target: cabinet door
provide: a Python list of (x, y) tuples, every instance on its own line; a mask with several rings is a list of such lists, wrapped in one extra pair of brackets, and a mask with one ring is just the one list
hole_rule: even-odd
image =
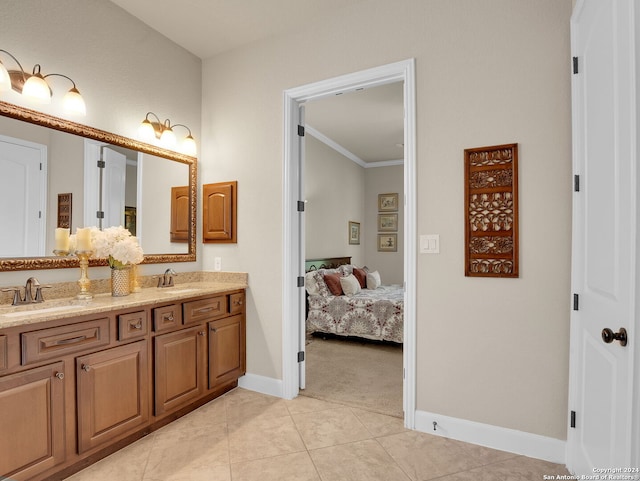
[(205, 327), (201, 325), (195, 327), (161, 335), (155, 337), (155, 412), (156, 416), (178, 408), (200, 397), (203, 392), (205, 366), (203, 357), (204, 353), (203, 346), (205, 331)]
[(233, 243), (237, 242), (236, 230), (237, 222), (237, 181), (203, 185), (203, 242)]
[(149, 377), (147, 359), (147, 341), (139, 341), (134, 343), (83, 356), (76, 359), (79, 452), (82, 453), (146, 423), (149, 419)]
[(0, 479), (7, 477), (16, 480), (24, 480), (29, 479), (53, 467), (65, 459), (64, 403), (64, 373), (62, 361), (53, 364), (12, 375), (0, 378)]
[(209, 340), (209, 390), (226, 382), (236, 379), (245, 373), (245, 335), (244, 316), (237, 315), (223, 319), (209, 322), (208, 326)]

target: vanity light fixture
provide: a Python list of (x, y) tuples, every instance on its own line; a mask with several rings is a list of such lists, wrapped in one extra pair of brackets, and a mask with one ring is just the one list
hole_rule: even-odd
[(11, 89), (21, 94), (26, 98), (39, 103), (46, 104), (51, 103), (52, 91), (46, 79), (55, 76), (65, 78), (71, 82), (73, 86), (65, 95), (63, 99), (63, 108), (65, 112), (71, 114), (86, 115), (86, 105), (76, 86), (75, 82), (69, 77), (62, 74), (54, 73), (42, 75), (40, 63), (35, 65), (31, 74), (26, 73), (19, 61), (12, 54), (5, 50), (0, 49), (0, 51), (13, 59), (18, 66), (20, 70), (8, 70), (0, 59), (0, 92), (7, 91)]
[[(185, 124), (171, 124), (170, 120), (166, 119), (162, 123), (156, 114), (152, 112), (148, 112), (141, 124), (138, 132), (140, 139), (147, 142), (151, 142), (158, 138), (161, 146), (168, 149), (174, 149), (177, 142), (175, 134), (173, 130), (174, 127), (183, 127), (188, 131), (188, 135), (182, 142), (181, 150), (188, 155), (195, 156), (197, 152), (197, 146), (190, 130)], [(148, 116), (152, 116), (155, 120), (150, 120)]]

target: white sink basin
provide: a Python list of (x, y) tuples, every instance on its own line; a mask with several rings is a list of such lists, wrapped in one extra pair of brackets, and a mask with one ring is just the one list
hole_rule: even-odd
[(69, 310), (78, 309), (86, 306), (78, 305), (64, 305), (62, 306), (57, 306), (45, 308), (28, 309), (7, 313), (0, 313), (0, 316), (7, 317), (19, 317), (32, 315), (36, 315), (54, 312)]
[(160, 288), (159, 291), (166, 294), (179, 294), (197, 291), (200, 289), (194, 288), (175, 289), (173, 288)]

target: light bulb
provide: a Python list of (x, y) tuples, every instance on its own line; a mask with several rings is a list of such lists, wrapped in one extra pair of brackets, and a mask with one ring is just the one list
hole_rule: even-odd
[(140, 125), (138, 131), (138, 135), (140, 139), (146, 142), (150, 142), (154, 141), (156, 137), (154, 128), (151, 122), (146, 118)]
[(5, 66), (0, 61), (0, 92), (3, 91), (9, 91), (11, 88), (11, 82), (9, 74)]
[(170, 149), (176, 146), (176, 137), (173, 131), (170, 127), (165, 127), (160, 138), (160, 142), (163, 147)]
[(63, 105), (64, 111), (71, 114), (86, 115), (86, 105), (83, 99), (78, 90), (74, 87), (66, 93), (63, 99)]
[(35, 73), (30, 76), (24, 84), (22, 91), (22, 95), (30, 99), (43, 104), (50, 104), (51, 100), (51, 91), (46, 81), (40, 73)]
[(182, 144), (182, 149), (184, 153), (191, 156), (195, 156), (197, 152), (197, 148), (196, 143), (194, 139), (191, 135), (188, 135)]

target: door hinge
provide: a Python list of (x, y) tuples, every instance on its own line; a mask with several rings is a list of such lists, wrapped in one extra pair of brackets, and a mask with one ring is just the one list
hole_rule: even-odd
[(297, 128), (297, 132), (298, 136), (303, 137), (305, 136), (305, 127), (302, 125), (298, 125)]
[(303, 276), (298, 276), (297, 279), (297, 287), (304, 287), (304, 280), (305, 280)]
[(300, 212), (304, 212), (305, 210), (305, 202), (303, 201), (297, 201), (297, 211)]
[(97, 163), (97, 167), (102, 169), (106, 167), (106, 165), (105, 161), (101, 160), (98, 160)]
[(42, 171), (43, 169), (43, 165), (41, 162), (39, 165), (39, 170)]
[(38, 213), (38, 218), (41, 219), (42, 217), (42, 213), (40, 210)]
[(578, 175), (574, 175), (574, 190), (575, 192), (579, 192), (580, 190), (580, 176)]
[(303, 362), (305, 359), (305, 355), (304, 351), (299, 351), (297, 354), (297, 361), (299, 362)]
[(574, 293), (573, 296), (573, 309), (574, 311), (578, 311), (579, 309), (579, 295)]
[(570, 427), (572, 428), (576, 428), (576, 413), (575, 411), (571, 411), (570, 414)]
[(578, 57), (573, 57), (572, 61), (573, 65), (573, 74), (578, 74), (579, 72), (578, 61)]
[(103, 219), (104, 217), (104, 211), (97, 211), (96, 213), (96, 217), (99, 219)]

